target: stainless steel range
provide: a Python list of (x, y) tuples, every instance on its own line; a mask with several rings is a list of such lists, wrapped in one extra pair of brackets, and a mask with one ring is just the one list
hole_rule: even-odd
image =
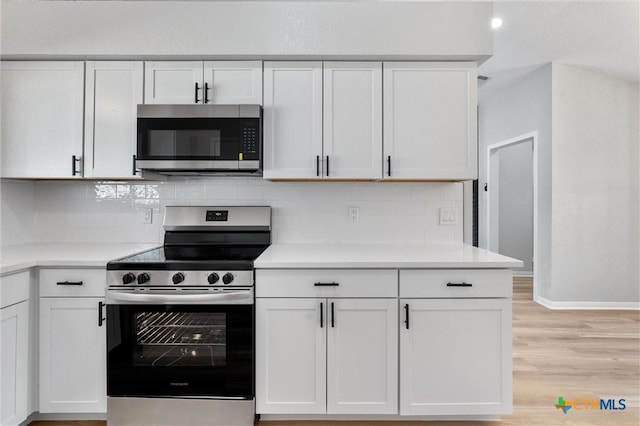
[(164, 221), (165, 235), (162, 247), (108, 263), (107, 268), (107, 421), (108, 425), (168, 425), (247, 426), (254, 424), (254, 322), (253, 261), (270, 245), (271, 207), (170, 207), (166, 208)]

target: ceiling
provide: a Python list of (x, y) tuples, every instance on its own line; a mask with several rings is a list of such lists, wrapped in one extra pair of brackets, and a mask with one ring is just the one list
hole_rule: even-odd
[(555, 61), (636, 82), (640, 81), (640, 30), (639, 19), (640, 15), (639, 0), (623, 1), (605, 1), (572, 2), (564, 1), (495, 1), (494, 6), (494, 16), (503, 19), (503, 25), (495, 31), (493, 56), (479, 67), (479, 73), (491, 77), (486, 83), (481, 84), (479, 96), (486, 99), (493, 93), (527, 75), (546, 64)]

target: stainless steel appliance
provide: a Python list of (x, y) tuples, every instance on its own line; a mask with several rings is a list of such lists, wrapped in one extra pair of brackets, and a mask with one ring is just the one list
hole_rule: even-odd
[(137, 118), (137, 153), (134, 159), (134, 169), (150, 170), (160, 174), (209, 174), (213, 173), (236, 174), (261, 174), (262, 162), (262, 109), (260, 105), (210, 105), (138, 105)]
[(171, 207), (166, 207), (164, 222), (165, 233), (163, 246), (140, 254), (110, 262), (107, 266), (107, 425), (167, 425), (248, 426), (254, 423), (254, 286), (253, 261), (270, 245), (271, 213), (270, 207)]

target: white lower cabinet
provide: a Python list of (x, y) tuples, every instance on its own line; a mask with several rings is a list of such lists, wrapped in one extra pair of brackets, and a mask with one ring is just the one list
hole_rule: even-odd
[(256, 300), (257, 337), (256, 342), (257, 361), (256, 370), (256, 406), (258, 414), (396, 414), (397, 408), (397, 299), (385, 299), (260, 298)]
[(511, 354), (510, 347), (511, 305), (509, 299), (402, 299), (403, 321), (400, 337), (400, 415), (459, 415), (502, 414), (511, 404)]
[(0, 309), (1, 332), (1, 389), (0, 424), (7, 426), (19, 425), (27, 418), (28, 392), (28, 372), (29, 304), (28, 300)]
[(43, 413), (106, 413), (106, 335), (104, 319), (104, 284), (98, 286), (99, 281), (104, 283), (104, 269), (89, 270), (77, 269), (42, 269), (40, 273), (40, 396), (39, 411)]

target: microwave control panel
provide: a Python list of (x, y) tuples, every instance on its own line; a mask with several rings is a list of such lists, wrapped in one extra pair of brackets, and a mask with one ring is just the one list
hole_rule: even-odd
[(258, 127), (255, 123), (247, 123), (243, 125), (241, 132), (241, 145), (240, 150), (243, 154), (244, 160), (250, 160), (259, 159), (260, 143), (260, 137)]

